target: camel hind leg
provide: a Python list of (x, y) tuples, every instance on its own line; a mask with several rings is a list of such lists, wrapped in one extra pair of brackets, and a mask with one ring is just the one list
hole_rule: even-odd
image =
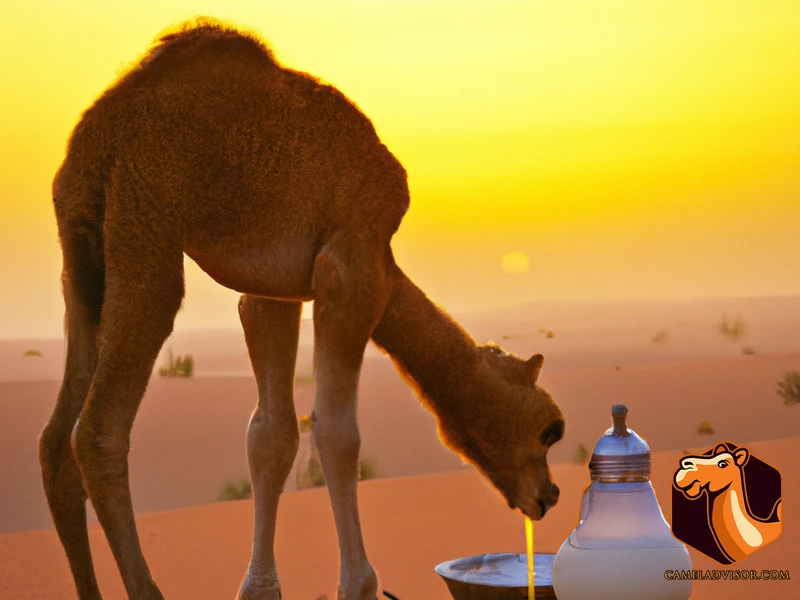
[(71, 434), (86, 400), (97, 362), (97, 338), (102, 300), (102, 268), (92, 263), (91, 254), (85, 239), (66, 231), (62, 238), (64, 253), (63, 291), (66, 305), (67, 354), (64, 377), (55, 408), (40, 437), (39, 453), (44, 489), (55, 527), (66, 553), (80, 600), (99, 600), (100, 595), (92, 562), (86, 522), (86, 494), (70, 441)]
[(377, 244), (341, 238), (329, 243), (322, 249), (315, 262), (313, 277), (315, 348), (315, 365), (317, 385), (312, 433), (318, 450), (330, 497), (338, 536), (340, 553), (339, 600), (375, 600), (379, 580), (366, 555), (357, 506), (357, 486), (360, 439), (356, 415), (356, 398), (360, 371), (366, 345), (387, 304), (389, 295), (386, 286), (386, 265), (380, 253), (374, 251)]
[[(183, 298), (183, 257), (178, 229), (148, 198), (137, 193), (135, 197), (122, 196), (107, 204), (105, 219), (105, 293), (101, 321), (97, 365), (86, 402), (75, 432), (73, 442), (84, 484), (118, 566), (129, 598), (139, 600), (162, 600), (163, 596), (154, 583), (142, 552), (135, 524), (129, 484), (128, 459), (131, 429), (160, 348), (172, 330), (174, 319)], [(145, 215), (158, 215), (157, 219), (142, 220)], [(124, 210), (132, 206), (138, 207), (136, 211)], [(129, 194), (127, 188), (116, 194)]]
[(247, 452), (255, 506), (255, 526), (253, 550), (249, 566), (239, 591), (239, 600), (279, 600), (281, 595), (274, 553), (274, 541), (278, 502), (298, 449), (299, 435), (293, 396), (294, 378), (302, 303), (280, 301), (246, 295), (240, 299), (239, 312), (258, 388), (258, 402), (250, 420), (247, 437)]

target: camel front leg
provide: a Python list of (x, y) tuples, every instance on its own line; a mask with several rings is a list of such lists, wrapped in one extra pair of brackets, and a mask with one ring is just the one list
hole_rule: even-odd
[(238, 594), (238, 600), (279, 600), (281, 595), (274, 553), (274, 537), (279, 499), (293, 463), (298, 448), (299, 436), (293, 397), (293, 389), (302, 302), (284, 302), (245, 295), (240, 299), (239, 312), (258, 388), (258, 402), (250, 421), (247, 438), (248, 459), (255, 504), (255, 525), (253, 549), (250, 563)]
[[(356, 488), (360, 442), (356, 416), (356, 398), (359, 375), (365, 347), (389, 296), (379, 283), (382, 279), (379, 266), (371, 267), (357, 264), (353, 257), (326, 250), (316, 260), (314, 276), (315, 363), (317, 386), (312, 434), (318, 450), (330, 497), (339, 540), (340, 557), (339, 600), (375, 600), (378, 586), (377, 576), (366, 555), (358, 513)], [(363, 254), (370, 259), (375, 256), (375, 251)]]

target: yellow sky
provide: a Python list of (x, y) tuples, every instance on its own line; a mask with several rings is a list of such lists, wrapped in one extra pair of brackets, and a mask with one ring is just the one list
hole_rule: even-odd
[[(800, 293), (800, 7), (795, 0), (710, 1), (477, 1), (473, 0), (311, 1), (222, 0), (107, 2), (53, 1), (5, 2), (0, 9), (0, 293), (0, 337), (60, 335), (63, 307), (58, 284), (60, 257), (49, 195), (50, 181), (63, 155), (65, 142), (80, 113), (163, 28), (199, 14), (218, 16), (261, 33), (282, 62), (330, 81), (359, 104), (409, 172), (413, 205), (393, 244), (400, 264), (436, 301), (455, 311), (541, 299), (649, 298)], [(179, 328), (236, 326), (235, 294), (219, 287), (189, 263), (185, 307), (177, 322)], [(531, 263), (527, 271), (506, 273), (501, 260), (510, 251), (525, 253)]]

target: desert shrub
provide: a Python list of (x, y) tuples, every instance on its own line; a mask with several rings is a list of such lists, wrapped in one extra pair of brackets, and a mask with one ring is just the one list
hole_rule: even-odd
[(703, 421), (697, 425), (697, 433), (701, 435), (714, 435), (714, 430), (712, 426), (709, 421)]
[(41, 357), (44, 355), (39, 351), (34, 349), (30, 349), (26, 351), (25, 351), (23, 355), (23, 356), (28, 357)]
[(784, 400), (784, 405), (794, 405), (800, 403), (800, 372), (796, 371), (784, 373), (784, 379), (778, 382), (778, 388), (777, 392)]
[(315, 487), (320, 487), (325, 485), (325, 481), (318, 453), (311, 434), (313, 426), (314, 417), (313, 413), (301, 416), (298, 420), (298, 426), (300, 434), (307, 434), (301, 441), (301, 445), (300, 458), (295, 476), (296, 489), (300, 490)]
[(312, 429), (313, 419), (312, 415), (302, 415), (298, 420), (299, 433), (306, 433), (311, 432)]
[(574, 453), (573, 457), (575, 462), (579, 464), (584, 464), (588, 461), (590, 456), (589, 452), (587, 448), (583, 443), (579, 443)]
[(294, 380), (296, 384), (300, 385), (305, 384), (311, 384), (315, 383), (315, 375), (296, 375)]
[[(309, 459), (306, 468), (299, 471), (297, 475), (297, 489), (305, 489), (315, 487), (321, 487), (326, 484), (325, 477), (319, 459), (316, 455), (312, 455)], [(376, 471), (374, 461), (365, 458), (359, 460), (359, 468), (358, 479), (363, 481), (376, 478)]]
[(171, 348), (168, 354), (168, 361), (167, 365), (163, 366), (159, 369), (159, 375), (166, 377), (192, 377), (194, 370), (194, 360), (192, 355), (180, 356), (174, 357)]
[(651, 340), (651, 344), (660, 345), (666, 343), (668, 335), (668, 332), (665, 330), (661, 330), (655, 334)]
[(230, 481), (226, 483), (221, 492), (219, 498), (220, 500), (225, 501), (247, 499), (252, 496), (252, 489), (251, 482), (247, 479), (243, 479), (236, 481)]
[(373, 460), (368, 458), (360, 458), (359, 463), (359, 472), (358, 476), (359, 480), (367, 480), (376, 478), (376, 473), (375, 464)]
[(321, 487), (325, 485), (325, 480), (320, 461), (316, 452), (312, 452), (311, 456), (309, 457), (305, 468), (299, 469), (296, 475), (296, 485), (297, 489), (306, 489), (316, 487)]
[[(298, 471), (296, 477), (296, 483), (297, 489), (305, 489), (324, 486), (326, 483), (325, 477), (318, 457), (315, 452), (309, 459), (306, 466)], [(359, 459), (359, 468), (358, 479), (362, 481), (376, 478), (376, 471), (374, 461), (367, 459)]]
[(745, 333), (745, 324), (742, 319), (741, 315), (737, 314), (735, 319), (731, 320), (727, 314), (723, 314), (722, 320), (718, 326), (718, 330), (721, 334), (734, 340), (741, 338)]
[(743, 347), (741, 350), (742, 355), (754, 355), (756, 354), (756, 350), (754, 348), (750, 347)]

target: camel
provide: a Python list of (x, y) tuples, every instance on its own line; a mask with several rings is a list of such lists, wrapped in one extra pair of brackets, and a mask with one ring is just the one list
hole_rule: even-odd
[(254, 496), (255, 524), (251, 560), (238, 591), (238, 600), (274, 600), (281, 597), (273, 548), (278, 500), (297, 451), (300, 436), (292, 397), (302, 302), (313, 300), (314, 365), (317, 382), (312, 431), (325, 475), (340, 543), (339, 600), (374, 600), (379, 587), (376, 573), (367, 558), (357, 508), (357, 468), (360, 440), (356, 417), (357, 384), (365, 348), (370, 339), (390, 356), (436, 418), (440, 440), (490, 480), (511, 508), (537, 520), (559, 499), (545, 458), (549, 447), (563, 436), (564, 417), (550, 395), (536, 384), (544, 359), (539, 353), (525, 360), (492, 344), (480, 345), (417, 287), (396, 264), (389, 244), (410, 203), (405, 169), (379, 140), (371, 121), (339, 91), (309, 75), (282, 67), (258, 37), (213, 20), (200, 18), (158, 38), (148, 52), (85, 111), (74, 130), (51, 189), (64, 259), (62, 281), (66, 312), (67, 356), (63, 382), (53, 412), (40, 437), (39, 452), (46, 498), (81, 600), (100, 599), (86, 528), (86, 499), (92, 502), (131, 600), (163, 600), (143, 555), (136, 530), (128, 480), (129, 434), (160, 348), (171, 331), (184, 294), (183, 263), (185, 253), (219, 284), (240, 292), (239, 313), (257, 385), (257, 403), (247, 429), (247, 455)]
[(673, 484), (687, 499), (695, 500), (705, 495), (708, 505), (708, 523), (720, 551), (733, 562), (740, 560), (777, 538), (781, 533), (782, 507), (778, 499), (773, 512), (777, 511), (778, 520), (771, 522), (755, 517), (750, 509), (745, 482), (744, 468), (750, 457), (749, 451), (744, 446), (731, 451), (722, 443), (715, 447), (712, 456), (686, 456), (680, 460), (680, 467), (675, 474)]

